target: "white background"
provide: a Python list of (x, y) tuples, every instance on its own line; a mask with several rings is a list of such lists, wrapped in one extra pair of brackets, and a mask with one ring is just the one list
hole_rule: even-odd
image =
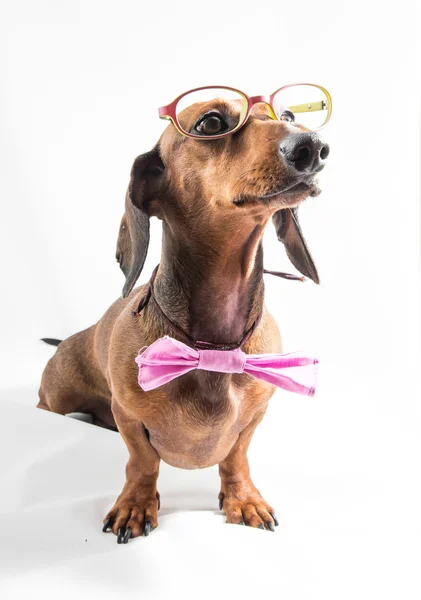
[[(6, 536), (0, 535), (7, 597), (91, 597), (95, 592), (103, 598), (122, 593), (126, 597), (203, 597), (332, 598), (420, 598), (420, 444), (419, 131), (419, 70), (414, 39), (420, 35), (413, 2), (262, 2), (118, 2), (37, 0), (2, 3), (0, 33), (1, 79), (0, 196), (1, 200), (0, 357), (2, 490), (0, 505)], [(122, 487), (126, 451), (119, 437), (111, 433), (33, 409), (43, 367), (53, 350), (37, 341), (44, 336), (63, 338), (94, 323), (121, 292), (123, 277), (114, 259), (115, 243), (133, 158), (153, 146), (166, 124), (157, 118), (157, 108), (189, 88), (210, 84), (232, 85), (250, 94), (265, 94), (294, 81), (320, 82), (333, 96), (333, 118), (323, 134), (331, 147), (330, 163), (323, 174), (323, 195), (301, 207), (301, 223), (320, 272), (322, 285), (293, 283), (266, 276), (267, 303), (280, 326), (286, 350), (313, 348), (320, 356), (319, 388), (314, 400), (277, 392), (251, 446), (250, 455), (255, 481), (268, 501), (275, 505), (281, 524), (275, 535), (226, 525), (216, 509), (218, 482), (215, 469), (187, 473), (164, 466), (160, 481), (163, 505), (160, 527), (147, 539), (135, 540), (124, 548), (99, 533), (100, 521)], [(265, 268), (292, 270), (271, 228), (265, 236)], [(148, 259), (140, 280), (145, 281), (160, 258), (160, 226), (154, 220)]]

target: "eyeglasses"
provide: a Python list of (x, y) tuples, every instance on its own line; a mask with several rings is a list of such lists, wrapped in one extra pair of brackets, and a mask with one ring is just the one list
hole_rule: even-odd
[[(169, 105), (159, 108), (159, 116), (172, 122), (180, 134), (193, 138), (204, 139), (218, 139), (237, 132), (246, 122), (254, 105), (260, 103), (267, 104), (268, 114), (274, 120), (299, 123), (308, 129), (315, 130), (322, 128), (329, 121), (332, 110), (332, 101), (329, 92), (324, 88), (318, 85), (305, 83), (284, 85), (269, 96), (248, 96), (237, 89), (223, 86), (207, 86), (194, 89), (180, 95)], [(184, 109), (195, 103), (203, 103), (203, 111), (195, 121), (190, 123), (191, 117), (182, 114)]]

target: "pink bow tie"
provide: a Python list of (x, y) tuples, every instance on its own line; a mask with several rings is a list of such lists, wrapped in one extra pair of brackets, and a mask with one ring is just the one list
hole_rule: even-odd
[(197, 369), (226, 373), (245, 373), (289, 391), (310, 396), (314, 395), (318, 359), (305, 356), (299, 352), (283, 354), (252, 354), (248, 355), (239, 349), (229, 350), (196, 350), (173, 338), (166, 336), (157, 340), (137, 356), (135, 360), (139, 367), (138, 384), (145, 391), (155, 389), (192, 370)]

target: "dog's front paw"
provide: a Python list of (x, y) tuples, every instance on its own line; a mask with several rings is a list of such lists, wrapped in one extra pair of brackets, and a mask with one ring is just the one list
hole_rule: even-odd
[(221, 491), (219, 495), (219, 508), (226, 513), (226, 523), (239, 524), (261, 529), (266, 529), (271, 531), (275, 531), (274, 526), (278, 526), (278, 522), (273, 509), (262, 497), (258, 491), (254, 489), (245, 494), (243, 490), (232, 490), (225, 493)]
[(150, 532), (158, 526), (158, 521), (157, 514), (160, 507), (160, 496), (157, 491), (156, 494), (149, 494), (145, 493), (134, 496), (125, 495), (123, 492), (115, 503), (114, 507), (110, 510), (105, 519), (102, 531), (105, 532), (110, 528), (117, 537), (117, 544), (126, 544), (131, 538), (143, 535), (148, 536)]

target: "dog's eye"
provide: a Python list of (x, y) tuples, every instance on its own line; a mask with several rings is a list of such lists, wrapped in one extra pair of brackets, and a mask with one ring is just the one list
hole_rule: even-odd
[(205, 135), (217, 135), (224, 132), (228, 129), (228, 124), (224, 120), (219, 113), (215, 112), (205, 114), (201, 117), (195, 125), (194, 129), (199, 133)]
[(292, 122), (296, 121), (295, 120), (294, 114), (290, 111), (288, 110), (284, 110), (281, 115), (280, 118), (281, 121)]

